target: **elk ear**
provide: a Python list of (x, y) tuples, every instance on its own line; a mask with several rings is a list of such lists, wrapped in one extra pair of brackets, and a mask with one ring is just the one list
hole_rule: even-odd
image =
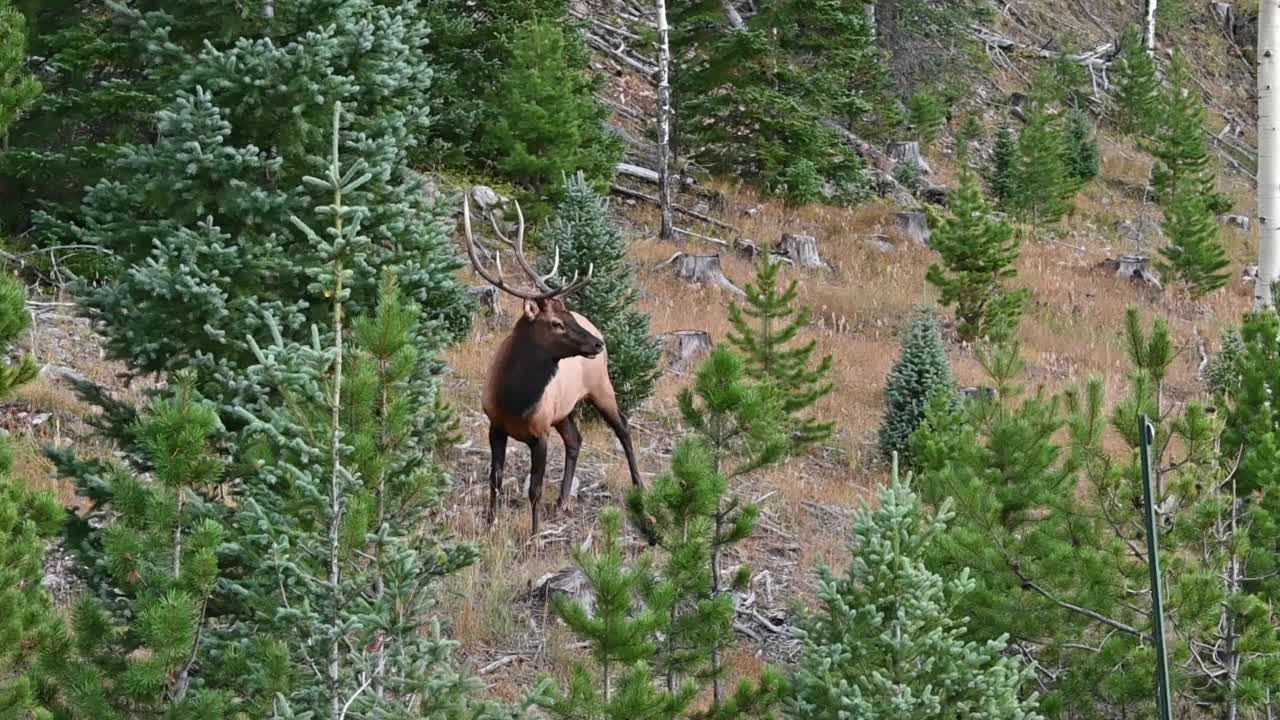
[(535, 301), (526, 299), (523, 304), (523, 311), (524, 317), (530, 321), (532, 321), (536, 319), (540, 311), (539, 304)]

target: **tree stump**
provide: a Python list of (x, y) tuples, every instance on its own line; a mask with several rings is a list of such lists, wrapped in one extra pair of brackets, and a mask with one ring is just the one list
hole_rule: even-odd
[(943, 207), (948, 207), (951, 189), (945, 186), (928, 183), (921, 191), (921, 196), (924, 201), (931, 204)]
[(664, 351), (671, 363), (671, 370), (683, 374), (696, 360), (710, 351), (712, 344), (710, 336), (707, 332), (698, 330), (680, 330), (660, 335), (658, 339)]
[(895, 226), (909, 239), (917, 244), (929, 247), (930, 231), (927, 214), (920, 212), (897, 212), (895, 218)]
[(754, 261), (762, 252), (758, 245), (752, 240), (747, 238), (736, 238), (733, 243), (733, 249), (741, 256), (747, 259)]
[(501, 315), (498, 302), (498, 289), (490, 285), (482, 285), (480, 286), (471, 286), (466, 289), (467, 294), (471, 299), (479, 304), (484, 311), (486, 315), (493, 316)]
[(691, 282), (719, 287), (739, 295), (745, 295), (745, 292), (732, 283), (723, 273), (720, 255), (690, 255), (679, 251), (658, 267), (669, 265), (673, 266), (677, 278)]
[(1151, 271), (1150, 257), (1139, 255), (1126, 255), (1115, 258), (1109, 258), (1099, 263), (1098, 267), (1113, 271), (1116, 276), (1157, 289), (1163, 289), (1158, 277)]
[(825, 267), (826, 263), (821, 258), (818, 253), (816, 236), (783, 233), (778, 246), (778, 253), (788, 258), (800, 267), (812, 269)]
[(898, 142), (890, 143), (887, 147), (888, 155), (898, 163), (912, 163), (918, 167), (922, 175), (930, 175), (932, 171), (929, 165), (922, 155), (919, 142), (914, 140), (909, 142)]

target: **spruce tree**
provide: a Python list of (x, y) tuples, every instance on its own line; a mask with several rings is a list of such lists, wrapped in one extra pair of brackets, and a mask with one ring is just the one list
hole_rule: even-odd
[(496, 91), (494, 124), (486, 132), (487, 149), (501, 175), (520, 188), (522, 204), (530, 221), (539, 223), (564, 196), (567, 173), (581, 171), (597, 191), (604, 191), (614, 172), (614, 166), (621, 154), (621, 143), (605, 125), (606, 111), (592, 93), (595, 83), (593, 74), (568, 62), (571, 44), (578, 40), (559, 25), (545, 21), (533, 21), (517, 28), (513, 40), (511, 65)]
[(1096, 177), (1100, 171), (1100, 154), (1092, 123), (1086, 111), (1077, 108), (1070, 111), (1067, 117), (1067, 133), (1069, 165), (1071, 175), (1078, 181), (1086, 182)]
[(825, 569), (819, 570), (820, 613), (806, 617), (802, 625), (803, 654), (785, 705), (791, 718), (833, 720), (849, 717), (935, 719), (967, 717), (1018, 720), (1037, 720), (1037, 696), (1021, 697), (1021, 686), (1030, 676), (1019, 660), (1006, 656), (1006, 637), (980, 642), (969, 639), (965, 617), (955, 608), (958, 601), (973, 590), (976, 582), (965, 569), (947, 578), (929, 566), (930, 555), (952, 515), (947, 502), (930, 516), (908, 486), (896, 477), (881, 492), (876, 510), (861, 509), (854, 520), (853, 559), (846, 575), (838, 578)]
[(1122, 34), (1119, 44), (1118, 58), (1114, 70), (1115, 101), (1118, 109), (1118, 123), (1122, 132), (1140, 137), (1150, 137), (1159, 126), (1162, 113), (1160, 91), (1160, 84), (1154, 57), (1145, 48), (1141, 34), (1132, 28)]
[(1055, 223), (1069, 211), (1071, 199), (1078, 187), (1078, 182), (1071, 173), (1068, 135), (1060, 117), (1050, 105), (1042, 86), (1032, 93), (1027, 110), (1027, 121), (1018, 138), (1017, 181), (1017, 193), (1011, 206), (1027, 222), (1038, 228)]
[[(19, 484), (11, 475), (13, 457), (7, 435), (0, 435), (0, 606), (5, 610), (0, 616), (0, 718), (45, 718), (47, 710), (40, 701), (37, 671), (42, 647), (61, 633), (61, 621), (42, 585), (46, 544), (61, 526), (64, 512), (50, 491), (33, 492)], [(24, 289), (10, 274), (0, 275), (0, 350), (6, 351), (28, 329), (30, 317), (26, 310)], [(26, 356), (15, 362), (0, 364), (0, 400), (7, 400), (17, 388), (36, 376), (36, 365)]]
[(886, 459), (896, 452), (905, 457), (912, 435), (924, 419), (927, 406), (934, 395), (950, 397), (955, 389), (945, 349), (935, 317), (931, 311), (920, 307), (916, 312), (905, 335), (901, 341), (901, 352), (888, 377), (885, 390), (885, 410), (879, 434), (879, 449)]
[(602, 533), (597, 550), (589, 554), (582, 547), (574, 549), (573, 559), (588, 580), (592, 601), (590, 607), (559, 594), (553, 600), (554, 611), (569, 628), (589, 644), (595, 665), (592, 670), (580, 664), (574, 668), (568, 688), (552, 694), (544, 705), (552, 717), (579, 720), (623, 720), (639, 717), (676, 720), (685, 711), (697, 687), (687, 684), (674, 691), (659, 689), (653, 679), (649, 661), (656, 651), (655, 635), (666, 627), (670, 594), (655, 578), (650, 557), (641, 557), (628, 568), (623, 552), (620, 513), (610, 508), (601, 515)]
[(941, 304), (945, 307), (955, 305), (959, 336), (966, 341), (985, 339), (999, 342), (1007, 338), (1016, 330), (1028, 294), (1025, 289), (1010, 290), (1005, 284), (1017, 275), (1015, 267), (1019, 252), (1019, 244), (1010, 225), (993, 217), (984, 197), (977, 177), (965, 172), (960, 188), (951, 196), (949, 216), (939, 219), (931, 236), (931, 244), (941, 256), (943, 263), (931, 265), (926, 276), (927, 281), (941, 291)]
[(913, 95), (908, 104), (909, 119), (923, 145), (932, 145), (939, 137), (947, 122), (947, 109), (942, 100), (930, 93), (918, 93)]
[[(405, 294), (427, 309), (427, 325), (447, 327), (454, 337), (467, 326), (467, 301), (451, 275), (459, 263), (450, 244), (443, 203), (429, 194), (425, 180), (409, 166), (410, 152), (428, 127), (431, 72), (422, 56), (429, 30), (402, 7), (365, 0), (309, 0), (311, 29), (278, 43), (240, 41), (224, 50), (211, 44), (193, 55), (172, 42), (145, 42), (149, 63), (171, 66), (183, 91), (158, 118), (159, 134), (155, 143), (126, 145), (111, 165), (110, 177), (91, 188), (74, 223), (43, 215), (43, 231), (110, 252), (113, 268), (104, 283), (82, 282), (75, 288), (86, 314), (102, 322), (108, 356), (127, 361), (134, 373), (165, 372), (191, 367), (200, 374), (201, 389), (217, 402), (234, 402), (245, 367), (255, 362), (246, 336), (267, 340), (263, 314), (274, 314), (286, 339), (305, 340), (312, 322), (326, 328), (331, 322), (312, 296), (316, 251), (289, 223), (293, 214), (312, 224), (318, 219), (303, 187), (303, 176), (323, 173), (328, 155), (328, 127), (334, 100), (353, 103), (348, 129), (352, 155), (367, 162), (369, 176), (349, 200), (370, 207), (365, 231), (377, 239), (363, 272), (351, 280), (350, 312), (371, 312), (383, 271), (394, 271)], [(139, 40), (168, 37), (173, 19), (162, 13), (125, 16)], [(260, 83), (255, 78), (297, 76), (289, 83)]]
[(812, 359), (817, 340), (796, 344), (796, 336), (809, 325), (811, 310), (807, 307), (796, 307), (797, 282), (793, 280), (785, 289), (780, 286), (778, 277), (783, 263), (773, 261), (766, 256), (757, 266), (755, 279), (745, 287), (746, 306), (730, 303), (729, 318), (734, 328), (727, 337), (729, 345), (735, 348), (745, 362), (745, 374), (753, 381), (771, 385), (781, 401), (794, 451), (825, 439), (831, 435), (835, 424), (805, 415), (816, 402), (830, 393), (834, 386), (828, 381), (832, 360), (828, 354), (815, 363)]
[[(559, 251), (560, 277), (586, 276), (591, 269), (593, 280), (584, 289), (565, 298), (566, 307), (590, 320), (604, 335), (608, 353), (610, 376), (623, 412), (630, 412), (651, 395), (659, 375), (660, 348), (649, 332), (649, 316), (637, 309), (641, 296), (634, 284), (635, 266), (626, 259), (626, 242), (621, 232), (609, 221), (607, 201), (596, 192), (583, 174), (579, 173), (569, 179), (555, 217), (541, 233), (541, 244)], [(549, 270), (550, 258), (541, 260), (544, 272)]]
[(1160, 265), (1162, 274), (1184, 285), (1192, 297), (1199, 298), (1225, 285), (1231, 276), (1225, 270), (1231, 264), (1219, 239), (1219, 230), (1215, 215), (1194, 179), (1185, 176), (1180, 182), (1165, 213), (1163, 229), (1169, 244), (1160, 250), (1164, 260)]
[(992, 162), (988, 176), (993, 197), (1001, 207), (1008, 207), (1015, 203), (1019, 193), (1018, 156), (1018, 142), (1016, 134), (1008, 125), (1000, 127), (997, 132), (993, 148)]
[(0, 151), (7, 151), (9, 146), (9, 129), (30, 106), (41, 91), (43, 85), (26, 70), (27, 51), (26, 24), (24, 16), (12, 6), (9, 0), (0, 0)]
[(1191, 181), (1214, 214), (1225, 212), (1230, 209), (1230, 200), (1216, 192), (1216, 175), (1205, 134), (1206, 109), (1192, 80), (1186, 57), (1176, 53), (1171, 64), (1168, 87), (1161, 100), (1160, 124), (1148, 146), (1157, 163), (1153, 166), (1151, 180), (1158, 198), (1166, 205), (1171, 203), (1180, 183), (1185, 179)]

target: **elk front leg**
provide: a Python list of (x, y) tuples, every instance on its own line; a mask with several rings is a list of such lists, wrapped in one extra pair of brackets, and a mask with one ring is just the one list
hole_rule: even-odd
[(615, 403), (603, 402), (595, 404), (602, 417), (614, 432), (623, 448), (633, 485), (640, 488), (645, 488), (639, 472), (627, 420)]
[(489, 432), (489, 439), (491, 451), (491, 463), (489, 480), (490, 484), (490, 495), (486, 521), (491, 526), (495, 520), (497, 500), (502, 487), (508, 436), (503, 430), (495, 425), (491, 424)]
[(539, 531), (540, 504), (545, 474), (548, 444), (545, 437), (531, 439), (528, 444), (531, 452), (531, 462), (529, 492), (529, 498), (531, 503), (532, 521), (532, 535), (536, 536)]
[(576, 489), (575, 476), (576, 466), (582, 442), (582, 437), (571, 414), (553, 426), (563, 440), (565, 453), (562, 482), (560, 486), (560, 493), (556, 507), (557, 512), (562, 512)]

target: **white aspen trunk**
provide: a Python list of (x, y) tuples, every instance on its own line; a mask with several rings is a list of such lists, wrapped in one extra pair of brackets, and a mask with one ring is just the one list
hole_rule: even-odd
[(1278, 74), (1276, 54), (1280, 40), (1280, 0), (1264, 0), (1259, 4), (1258, 65), (1258, 145), (1257, 196), (1260, 233), (1258, 274), (1254, 290), (1255, 306), (1260, 308), (1273, 306), (1272, 286), (1280, 272), (1280, 250), (1277, 246), (1277, 224), (1280, 220), (1280, 169), (1277, 156), (1280, 146), (1280, 98), (1275, 91)]
[(275, 10), (275, 0), (264, 0), (262, 10), (262, 18), (269, 20), (274, 18)]
[(873, 40), (877, 39), (877, 34), (876, 25), (877, 21), (876, 12), (876, 6), (875, 2), (867, 2), (864, 6), (864, 13), (868, 29), (870, 36)]
[(1146, 0), (1145, 17), (1145, 46), (1149, 54), (1154, 54), (1156, 45), (1155, 36), (1158, 0)]
[(670, 182), (671, 159), (670, 154), (671, 118), (670, 55), (669, 31), (665, 0), (655, 0), (658, 43), (658, 80), (657, 95), (658, 193), (661, 217), (660, 238), (664, 240), (671, 240), (674, 235), (673, 215)]

